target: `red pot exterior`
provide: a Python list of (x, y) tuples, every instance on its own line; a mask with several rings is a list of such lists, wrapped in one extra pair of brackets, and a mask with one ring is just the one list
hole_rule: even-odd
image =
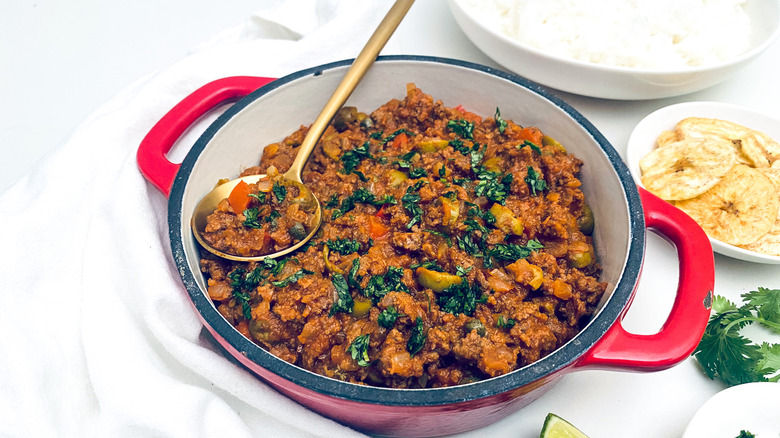
[(365, 403), (328, 395), (300, 386), (258, 365), (237, 350), (214, 330), (207, 326), (212, 334), (230, 355), (234, 357), (263, 380), (281, 393), (312, 410), (367, 434), (403, 437), (430, 437), (447, 435), (476, 429), (493, 423), (529, 404), (548, 391), (565, 373), (566, 369), (559, 370), (531, 383), (497, 394), (482, 398), (454, 403), (419, 406), (390, 405)]
[[(687, 358), (698, 343), (708, 321), (714, 280), (714, 264), (711, 246), (704, 232), (684, 213), (636, 186), (621, 158), (602, 135), (576, 111), (535, 84), (521, 78), (478, 65), (440, 58), (396, 56), (380, 58), (377, 63), (401, 63), (403, 67), (442, 65), (448, 68), (468, 69), (510, 81), (541, 96), (570, 117), (593, 137), (617, 173), (627, 208), (627, 216), (631, 218), (625, 266), (610, 298), (577, 337), (541, 360), (508, 374), (476, 383), (448, 388), (408, 390), (369, 387), (342, 382), (314, 374), (278, 359), (243, 336), (219, 314), (196, 279), (201, 274), (191, 269), (182, 243), (187, 230), (182, 202), (189, 174), (214, 133), (255, 99), (297, 79), (320, 75), (325, 70), (350, 64), (346, 61), (305, 70), (267, 84), (271, 79), (247, 77), (225, 78), (205, 85), (181, 102), (153, 128), (141, 144), (137, 155), (140, 170), (153, 185), (169, 196), (169, 221), (172, 252), (190, 299), (204, 324), (228, 353), (277, 390), (301, 404), (323, 415), (367, 433), (397, 436), (436, 436), (472, 430), (494, 422), (525, 406), (543, 394), (566, 373), (583, 368), (598, 368), (647, 371), (669, 368)], [(676, 245), (680, 262), (680, 285), (670, 316), (659, 333), (651, 335), (634, 335), (623, 329), (621, 322), (630, 305), (641, 272), (646, 227), (654, 228)], [(181, 133), (208, 110), (225, 100), (237, 99), (246, 96), (222, 115), (204, 134), (181, 165), (170, 163), (165, 156)]]

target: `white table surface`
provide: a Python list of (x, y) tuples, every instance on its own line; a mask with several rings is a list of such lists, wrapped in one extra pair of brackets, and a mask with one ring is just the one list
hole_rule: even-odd
[[(42, 158), (53, 151), (86, 116), (128, 84), (179, 59), (220, 30), (242, 23), (252, 12), (274, 2), (242, 0), (219, 2), (172, 0), (162, 2), (147, 0), (108, 3), (95, 0), (75, 0), (68, 2), (49, 0), (0, 2), (0, 149), (0, 191), (5, 189)], [(705, 378), (692, 358), (671, 369), (653, 373), (627, 373), (611, 371), (578, 371), (564, 377), (550, 392), (522, 410), (486, 428), (464, 435), (537, 437), (546, 413), (555, 411), (593, 437), (678, 437), (700, 405), (724, 386)], [(652, 111), (677, 102), (711, 100), (747, 106), (780, 119), (780, 42), (776, 42), (761, 58), (724, 83), (694, 94), (661, 100), (627, 102), (593, 99), (560, 92), (556, 93), (589, 119), (624, 157), (626, 142), (634, 125)], [(472, 45), (457, 26), (443, 0), (424, 0), (416, 3), (394, 37), (399, 53), (456, 58), (499, 67)], [(625, 327), (637, 333), (651, 333), (661, 327), (673, 299), (677, 268), (674, 250), (662, 239), (650, 233), (643, 275), (636, 297), (625, 320)], [(715, 292), (738, 300), (740, 294), (761, 286), (780, 289), (780, 266), (753, 264), (716, 255)]]

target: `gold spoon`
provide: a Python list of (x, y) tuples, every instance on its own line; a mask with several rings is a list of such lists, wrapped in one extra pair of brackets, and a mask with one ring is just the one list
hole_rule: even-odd
[(415, 0), (397, 0), (388, 12), (353, 63), (336, 89), (310, 128), (299, 148), (298, 153), (290, 168), (282, 177), (281, 183), (289, 187), (294, 186), (298, 188), (300, 194), (295, 198), (304, 208), (314, 212), (315, 216), (312, 226), (304, 230), (308, 233), (305, 238), (293, 245), (275, 253), (257, 256), (239, 256), (218, 250), (206, 242), (202, 235), (206, 227), (207, 217), (215, 211), (219, 202), (228, 197), (235, 186), (242, 180), (251, 185), (263, 179), (268, 179), (268, 175), (254, 175), (232, 180), (218, 186), (203, 198), (196, 207), (191, 220), (191, 226), (196, 240), (207, 250), (220, 257), (236, 261), (255, 261), (282, 256), (298, 249), (311, 239), (318, 230), (322, 220), (322, 208), (319, 201), (311, 190), (303, 184), (301, 175), (305, 165), (321, 136), (336, 113), (341, 108), (375, 60), (406, 14)]

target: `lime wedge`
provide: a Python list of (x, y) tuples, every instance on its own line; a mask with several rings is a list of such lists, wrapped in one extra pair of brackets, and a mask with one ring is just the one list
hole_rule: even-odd
[(564, 419), (554, 414), (549, 413), (546, 418), (539, 438), (588, 438), (586, 435)]

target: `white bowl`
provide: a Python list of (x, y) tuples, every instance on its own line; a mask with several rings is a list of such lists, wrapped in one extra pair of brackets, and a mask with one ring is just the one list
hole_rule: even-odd
[[(630, 171), (637, 185), (643, 187), (639, 165), (639, 160), (655, 148), (657, 138), (662, 131), (674, 129), (675, 125), (684, 118), (694, 116), (727, 120), (765, 133), (774, 139), (780, 139), (780, 120), (768, 116), (762, 113), (736, 105), (716, 102), (687, 102), (664, 107), (648, 115), (636, 125), (628, 140), (626, 159)], [(747, 261), (771, 264), (780, 264), (780, 257), (763, 254), (741, 248), (710, 238), (711, 243), (714, 251), (727, 256)]]
[(594, 97), (625, 100), (664, 98), (694, 92), (720, 83), (753, 60), (767, 48), (780, 35), (780, 0), (748, 0), (746, 10), (752, 24), (750, 47), (747, 52), (728, 61), (711, 65), (670, 70), (648, 69), (602, 65), (548, 54), (541, 50), (523, 44), (507, 36), (471, 15), (463, 0), (449, 0), (450, 8), (456, 21), (470, 40), (488, 56), (511, 71), (541, 84), (567, 92)]
[(780, 406), (778, 402), (780, 398), (780, 384), (775, 382), (758, 382), (738, 385), (728, 388), (717, 393), (701, 406), (689, 423), (682, 438), (733, 438), (739, 435), (741, 430), (749, 431), (759, 437), (777, 437), (780, 433)]

